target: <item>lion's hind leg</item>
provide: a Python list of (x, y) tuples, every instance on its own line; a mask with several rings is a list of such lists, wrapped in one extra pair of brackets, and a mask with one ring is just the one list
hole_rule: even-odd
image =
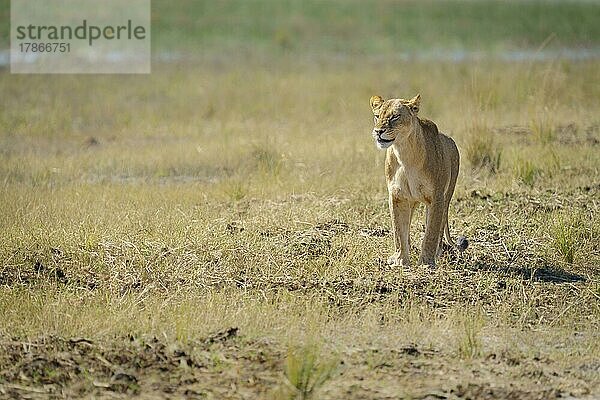
[(438, 250), (443, 232), (444, 212), (445, 202), (442, 198), (427, 205), (426, 214), (426, 226), (419, 263), (432, 266), (435, 266), (435, 260)]

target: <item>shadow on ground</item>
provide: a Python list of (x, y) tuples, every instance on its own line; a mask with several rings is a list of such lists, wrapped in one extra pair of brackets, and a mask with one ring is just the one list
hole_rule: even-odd
[(530, 280), (548, 283), (557, 283), (555, 284), (586, 282), (587, 278), (582, 275), (570, 272), (554, 267), (529, 268), (525, 267), (511, 267), (500, 269), (496, 266), (483, 263), (476, 263), (473, 269), (475, 270), (489, 272), (496, 272), (505, 275), (509, 275), (514, 278), (519, 278), (525, 280)]

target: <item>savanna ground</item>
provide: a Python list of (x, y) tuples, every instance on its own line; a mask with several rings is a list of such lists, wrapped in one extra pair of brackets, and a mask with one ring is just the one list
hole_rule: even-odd
[[(82, 76), (12, 75), (0, 69), (0, 398), (209, 398), (419, 399), (490, 398), (533, 399), (600, 397), (600, 116), (599, 60), (502, 61), (493, 55), (505, 50), (580, 48), (598, 49), (600, 6), (592, 2), (439, 2), (251, 2), (187, 3), (177, 10), (157, 0), (153, 5), (153, 38), (156, 53), (174, 51), (188, 55), (173, 62), (155, 62), (151, 76)], [(471, 247), (463, 254), (448, 253), (436, 267), (391, 268), (384, 263), (392, 248), (383, 171), (383, 157), (370, 138), (372, 123), (368, 100), (372, 94), (405, 97), (422, 93), (422, 113), (457, 140), (463, 165), (451, 209), (451, 232), (469, 237)], [(430, 59), (441, 49), (485, 50), (489, 56), (457, 62)], [(422, 209), (413, 221), (411, 253), (416, 260), (423, 231)], [(415, 52), (424, 45), (425, 59), (413, 61), (395, 57), (398, 51)], [(428, 22), (433, 26), (422, 35), (416, 33)]]

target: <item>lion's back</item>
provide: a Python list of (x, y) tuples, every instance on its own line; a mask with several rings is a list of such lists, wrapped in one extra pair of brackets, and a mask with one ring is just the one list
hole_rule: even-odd
[(457, 146), (454, 140), (449, 136), (440, 132), (436, 124), (432, 121), (428, 119), (419, 119), (421, 126), (426, 146), (429, 149), (436, 149), (436, 151), (443, 154), (442, 158), (450, 161), (450, 165), (458, 167), (459, 159), (459, 154)]

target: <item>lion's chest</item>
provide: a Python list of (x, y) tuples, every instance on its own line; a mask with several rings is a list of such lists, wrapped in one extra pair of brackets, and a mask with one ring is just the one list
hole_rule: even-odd
[(419, 171), (410, 168), (406, 168), (401, 162), (396, 166), (396, 170), (392, 175), (388, 183), (388, 190), (391, 196), (397, 199), (413, 202), (416, 201), (430, 204), (433, 197), (433, 189), (427, 177)]

